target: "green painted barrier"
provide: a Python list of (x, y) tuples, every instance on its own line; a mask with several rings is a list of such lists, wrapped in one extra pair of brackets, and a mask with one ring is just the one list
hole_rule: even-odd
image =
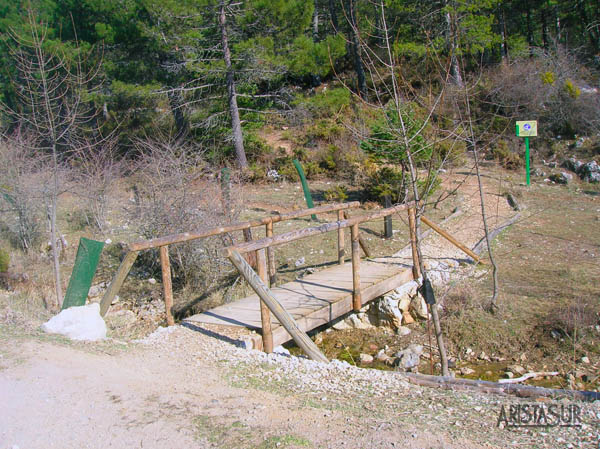
[[(301, 182), (304, 194), (308, 208), (314, 208), (314, 204), (312, 198), (307, 182), (302, 166), (298, 160), (294, 158), (293, 163), (300, 177)], [(312, 220), (317, 220), (316, 214), (310, 216)]]
[(81, 237), (74, 266), (62, 306), (62, 310), (75, 306), (83, 306), (85, 304), (92, 281), (95, 274), (101, 253), (105, 243)]

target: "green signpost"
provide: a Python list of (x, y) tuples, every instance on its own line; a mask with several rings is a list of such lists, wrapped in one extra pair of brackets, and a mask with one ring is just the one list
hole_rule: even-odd
[(516, 121), (516, 136), (525, 138), (525, 143), (526, 151), (525, 155), (526, 169), (526, 183), (529, 187), (530, 183), (530, 156), (529, 137), (533, 137), (537, 136), (537, 121), (533, 120), (534, 121)]

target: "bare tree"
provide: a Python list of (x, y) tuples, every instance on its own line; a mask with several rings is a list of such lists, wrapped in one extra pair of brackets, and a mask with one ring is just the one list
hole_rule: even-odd
[[(430, 307), (440, 356), (442, 372), (444, 376), (449, 375), (447, 355), (437, 307), (422, 255), (420, 233), (420, 218), (426, 206), (421, 200), (427, 196), (428, 188), (422, 189), (419, 185), (423, 180), (418, 176), (417, 161), (427, 157), (426, 152), (431, 150), (433, 143), (423, 138), (427, 126), (431, 124), (431, 118), (439, 103), (441, 94), (426, 105), (426, 117), (418, 121), (412, 120), (409, 104), (403, 99), (398, 78), (401, 67), (394, 55), (390, 35), (390, 30), (387, 23), (385, 2), (380, 0), (374, 3), (378, 10), (378, 35), (380, 41), (377, 48), (373, 48), (366, 44), (364, 40), (360, 41), (365, 66), (373, 80), (373, 91), (368, 97), (372, 99), (371, 106), (382, 111), (386, 121), (386, 134), (390, 137), (385, 137), (387, 149), (396, 153), (396, 158), (388, 158), (389, 162), (400, 162), (408, 174), (407, 199), (416, 205), (416, 244), (422, 278), (421, 291)], [(429, 162), (427, 185), (431, 185), (430, 181), (436, 177), (438, 168)], [(356, 20), (349, 20), (350, 26), (356, 28)], [(355, 36), (361, 38), (356, 29)], [(366, 103), (366, 96), (361, 96)], [(449, 76), (447, 70), (445, 77)]]
[(60, 188), (59, 170), (62, 155), (78, 146), (79, 135), (82, 127), (93, 120), (94, 111), (83, 98), (96, 73), (95, 69), (84, 74), (80, 49), (75, 47), (75, 56), (68, 57), (60, 47), (48, 45), (48, 27), (36, 17), (31, 5), (27, 10), (27, 33), (11, 32), (12, 43), (10, 53), (16, 69), (15, 89), (18, 101), (18, 108), (12, 109), (3, 103), (2, 108), (28, 137), (34, 150), (50, 154), (53, 177), (48, 208), (57, 306), (62, 304), (62, 292), (58, 242), (57, 219), (57, 207)]

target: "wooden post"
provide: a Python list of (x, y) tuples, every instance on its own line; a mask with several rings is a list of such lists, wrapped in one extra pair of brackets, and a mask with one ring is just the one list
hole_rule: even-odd
[[(245, 257), (250, 265), (254, 268), (258, 267), (257, 266), (257, 255), (256, 251), (245, 254)], [(245, 242), (249, 242), (253, 240), (251, 228), (246, 228), (242, 230), (243, 232), (244, 240)]]
[[(272, 287), (276, 282), (276, 264), (274, 250), (272, 247), (267, 247), (267, 257), (268, 267), (269, 285)], [(266, 224), (266, 237), (273, 237), (273, 222), (271, 221)]]
[[(264, 301), (260, 299), (261, 324), (262, 328), (263, 351), (267, 353), (273, 352), (273, 338), (272, 334), (270, 312)], [(265, 285), (269, 285), (268, 282), (267, 263), (266, 258), (265, 249), (261, 249), (257, 251), (258, 275)]]
[(120, 289), (125, 279), (137, 257), (139, 252), (137, 251), (129, 251), (121, 263), (101, 301), (100, 306), (100, 312), (101, 316), (105, 315), (116, 295)]
[(454, 245), (460, 249), (469, 256), (475, 260), (473, 261), (484, 264), (485, 262), (483, 261), (474, 253), (468, 248), (453, 237), (448, 233), (429, 220), (425, 217), (421, 215), (421, 221), (452, 243)]
[(307, 334), (300, 329), (292, 316), (288, 313), (274, 296), (271, 291), (258, 276), (242, 256), (236, 250), (231, 250), (229, 254), (229, 258), (234, 265), (250, 285), (257, 294), (265, 303), (281, 324), (292, 337), (299, 347), (303, 349), (310, 359), (322, 362), (327, 362), (329, 361)]
[[(371, 254), (369, 249), (361, 235), (359, 234), (358, 238), (360, 246), (364, 253), (367, 258), (371, 258)], [(347, 215), (345, 211), (343, 211), (343, 215), (344, 219), (348, 219)]]
[(173, 300), (171, 270), (168, 250), (168, 246), (160, 246), (159, 250), (162, 274), (162, 279), (167, 325), (170, 326), (174, 325), (174, 319), (172, 314)]
[[(344, 265), (345, 253), (345, 232), (344, 228), (338, 228), (338, 262), (340, 265)], [(337, 215), (338, 215), (338, 221), (341, 221), (345, 219), (345, 215), (344, 211), (340, 210)]]
[(353, 288), (353, 307), (354, 311), (358, 312), (362, 306), (360, 282), (360, 263), (359, 240), (359, 234), (358, 223), (351, 226), (351, 237), (352, 259)]
[(420, 277), (420, 263), (418, 255), (416, 237), (416, 212), (414, 207), (409, 207), (408, 210), (409, 230), (411, 247), (412, 251), (413, 267), (413, 279), (416, 280)]
[[(389, 215), (384, 217), (384, 238), (392, 238), (393, 236), (392, 221), (392, 217), (393, 216)], [(385, 204), (385, 208), (388, 208), (392, 206), (391, 199), (390, 195), (385, 195), (384, 198)]]

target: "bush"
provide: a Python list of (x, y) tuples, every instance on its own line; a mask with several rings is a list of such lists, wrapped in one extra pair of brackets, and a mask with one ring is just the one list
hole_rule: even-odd
[(485, 93), (488, 97), (487, 103), (502, 105), (502, 113), (509, 117), (535, 119), (539, 121), (539, 133), (543, 136), (560, 135), (570, 138), (577, 134), (590, 135), (597, 134), (600, 130), (600, 97), (591, 90), (587, 91), (583, 89), (593, 77), (575, 56), (560, 46), (551, 51), (538, 50), (534, 58), (523, 58), (500, 70), (494, 69), (491, 75), (491, 82)]
[(0, 249), (0, 273), (7, 272), (10, 264), (10, 254), (5, 250), (1, 248)]
[(492, 147), (489, 153), (489, 157), (495, 160), (503, 167), (510, 170), (515, 170), (519, 168), (523, 165), (523, 161), (521, 157), (518, 153), (511, 151), (508, 142), (505, 140), (499, 140), (494, 147)]
[(335, 202), (345, 202), (348, 197), (345, 186), (338, 185), (333, 187), (332, 187), (324, 192), (324, 197), (326, 201)]
[[(192, 150), (164, 139), (160, 141), (138, 141), (137, 146), (141, 156), (135, 172), (137, 202), (129, 211), (133, 228), (146, 239), (218, 226), (237, 220), (243, 199), (236, 187), (235, 177), (232, 176), (229, 199), (222, 197), (219, 184), (196, 148)], [(192, 290), (207, 291), (224, 281), (233, 271), (231, 265), (219, 255), (220, 248), (233, 244), (232, 236), (224, 235), (170, 246), (174, 286), (179, 289), (190, 286)], [(150, 274), (160, 277), (160, 267), (156, 251), (145, 251), (140, 254), (138, 267)]]
[(0, 142), (0, 226), (7, 235), (8, 240), (16, 247), (29, 251), (40, 243), (42, 232), (41, 226), (45, 209), (45, 198), (50, 189), (51, 173), (46, 169), (48, 161), (28, 150), (28, 146), (13, 142)]

